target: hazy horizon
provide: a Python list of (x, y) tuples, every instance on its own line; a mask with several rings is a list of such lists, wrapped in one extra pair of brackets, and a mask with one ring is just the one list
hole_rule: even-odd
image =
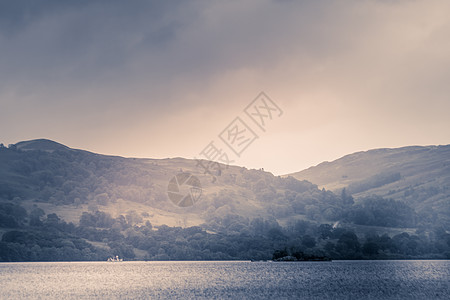
[[(71, 147), (99, 153), (129, 157), (157, 158), (174, 157), (195, 158), (212, 140), (229, 155), (235, 165), (264, 169), (277, 175), (291, 173), (356, 152), (377, 148), (393, 148), (415, 145), (450, 145), (449, 93), (450, 63), (450, 3), (446, 1), (317, 1), (311, 2), (279, 1), (212, 2), (104, 1), (59, 2), (49, 0), (0, 3), (0, 113), (0, 143), (9, 144), (32, 139), (47, 138)], [(259, 137), (238, 156), (233, 154), (218, 136), (237, 117), (241, 117)], [(270, 121), (263, 131), (245, 117), (244, 109), (263, 90), (284, 112)]]
[[(304, 168), (292, 171), (293, 172), (280, 173), (276, 173), (271, 171), (267, 169), (263, 166), (258, 168), (263, 168), (265, 171), (273, 173), (275, 176), (282, 175), (287, 175), (293, 173), (299, 172), (318, 165), (324, 162), (330, 162), (341, 158), (348, 155), (360, 152), (365, 152), (370, 150), (381, 149), (391, 149), (407, 147), (423, 147), (444, 146), (448, 145), (440, 144), (442, 145), (407, 145), (396, 147), (385, 147), (366, 149), (359, 150), (352, 152), (347, 153), (341, 156), (327, 160), (323, 160), (313, 165), (308, 166)], [(132, 158), (155, 159), (170, 159), (177, 158), (192, 159), (196, 159), (191, 157), (176, 156), (167, 157), (169, 156), (163, 157), (149, 157), (129, 156), (117, 154), (112, 152), (110, 153), (101, 153), (93, 151), (93, 150), (75, 147), (59, 142), (61, 141), (51, 140), (64, 145), (70, 148), (74, 149), (83, 150), (91, 152), (102, 155), (106, 155), (119, 156), (127, 158)], [(24, 142), (41, 139), (52, 140), (44, 137), (43, 138), (39, 138), (15, 142), (9, 144), (16, 144), (20, 142)], [(248, 167), (244, 165), (240, 165), (239, 163), (231, 163), (230, 165), (238, 166), (241, 167), (245, 167), (249, 169), (254, 169), (254, 167)], [(4, 146), (8, 146), (8, 144), (4, 144)]]

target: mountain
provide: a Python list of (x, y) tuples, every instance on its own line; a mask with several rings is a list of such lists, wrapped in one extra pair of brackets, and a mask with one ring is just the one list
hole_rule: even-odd
[[(0, 199), (18, 202), (30, 211), (33, 206), (38, 206), (48, 213), (56, 213), (68, 221), (77, 222), (84, 211), (99, 209), (116, 216), (132, 211), (143, 216), (142, 221), (149, 221), (154, 225), (191, 226), (206, 223), (220, 225), (222, 217), (232, 215), (247, 219), (259, 217), (272, 218), (283, 224), (292, 219), (306, 217), (305, 205), (315, 205), (315, 217), (320, 216), (320, 210), (333, 206), (339, 207), (340, 198), (330, 192), (319, 190), (316, 185), (305, 181), (298, 181), (292, 178), (282, 178), (260, 170), (250, 170), (240, 167), (180, 158), (154, 159), (128, 158), (102, 155), (74, 149), (50, 140), (40, 139), (22, 142), (0, 150)], [(172, 193), (167, 190), (173, 186), (176, 175), (190, 173), (196, 178), (202, 187), (196, 191), (201, 195), (196, 204), (175, 205), (168, 196), (184, 196), (189, 190)]]
[(427, 211), (444, 216), (450, 216), (450, 145), (443, 146), (414, 146), (391, 149), (378, 149), (350, 154), (331, 162), (324, 162), (318, 165), (290, 175), (300, 180), (307, 180), (313, 182), (322, 188), (328, 189), (335, 192), (339, 192), (345, 188), (347, 192), (358, 198), (375, 195), (402, 201), (410, 205), (418, 211)]
[[(379, 149), (351, 154), (332, 162), (326, 162), (286, 177), (275, 176), (262, 170), (250, 170), (241, 167), (181, 158), (151, 159), (108, 156), (70, 148), (54, 141), (42, 139), (16, 143), (8, 148), (0, 148), (0, 200), (18, 202), (28, 210), (38, 206), (48, 213), (56, 213), (67, 221), (77, 223), (83, 212), (99, 210), (109, 213), (114, 217), (133, 212), (142, 216), (142, 222), (149, 221), (154, 225), (187, 226), (206, 224), (215, 229), (223, 227), (223, 218), (231, 218), (249, 220), (260, 217), (267, 219), (271, 218), (283, 225), (304, 219), (320, 222), (354, 221), (354, 217), (348, 216), (354, 199), (356, 204), (374, 195), (404, 203), (418, 213), (417, 221), (405, 221), (393, 226), (435, 223), (439, 220), (450, 222), (450, 146), (407, 147), (395, 149)], [(199, 186), (192, 189), (192, 196), (187, 197), (193, 185), (182, 185), (183, 180), (198, 182)], [(373, 224), (386, 224), (374, 221)]]
[[(175, 260), (234, 259), (265, 259), (293, 256), (300, 260), (317, 258), (352, 259), (450, 258), (450, 228), (448, 194), (448, 147), (413, 147), (398, 149), (384, 149), (353, 154), (331, 163), (325, 163), (293, 175), (301, 179), (290, 176), (276, 176), (262, 170), (253, 170), (206, 161), (180, 158), (152, 159), (109, 156), (71, 148), (50, 140), (40, 139), (20, 142), (7, 148), (0, 144), (0, 261), (104, 260), (108, 257), (118, 255), (127, 259)], [(301, 178), (305, 174), (309, 175), (308, 179), (319, 182), (322, 187)]]
[(16, 144), (15, 145), (16, 148), (23, 151), (36, 150), (47, 151), (52, 152), (56, 150), (69, 150), (70, 148), (62, 144), (46, 139), (35, 139), (37, 140), (26, 141), (20, 142)]

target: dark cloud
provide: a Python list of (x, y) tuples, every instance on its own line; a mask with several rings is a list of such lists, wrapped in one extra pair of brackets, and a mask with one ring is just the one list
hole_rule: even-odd
[(1, 52), (7, 54), (0, 61), (0, 65), (3, 70), (8, 70), (9, 76), (16, 74), (27, 77), (25, 73), (36, 79), (34, 71), (39, 72), (40, 76), (58, 77), (62, 74), (86, 78), (122, 66), (140, 50), (153, 51), (174, 38), (176, 29), (180, 26), (178, 18), (172, 14), (177, 12), (181, 5), (179, 2), (172, 2), (168, 6), (166, 1), (135, 1), (131, 2), (119, 1), (12, 1), (4, 3), (0, 10), (0, 20)]
[[(64, 1), (58, 0), (26, 1), (0, 1), (0, 128), (16, 123), (6, 134), (9, 139), (50, 132), (56, 137), (64, 136), (97, 139), (92, 128), (107, 139), (121, 130), (139, 132), (139, 125), (165, 129), (153, 133), (161, 145), (168, 139), (161, 132), (169, 132), (174, 123), (197, 124), (189, 129), (198, 131), (205, 119), (192, 121), (201, 114), (211, 117), (213, 122), (241, 109), (243, 102), (252, 99), (259, 91), (264, 90), (275, 97), (285, 99), (287, 132), (322, 128), (338, 128), (330, 122), (344, 122), (342, 130), (361, 127), (358, 122), (389, 125), (424, 111), (424, 98), (428, 100), (427, 111), (440, 115), (447, 107), (449, 58), (450, 46), (446, 41), (450, 32), (448, 6), (445, 1), (265, 1), (143, 1), (96, 0)], [(288, 121), (290, 111), (303, 117)], [(427, 116), (422, 122), (422, 127), (432, 123), (433, 119)], [(405, 136), (398, 132), (390, 140)], [(122, 133), (122, 138), (131, 139), (129, 134)], [(348, 140), (349, 146), (357, 142)], [(383, 122), (376, 116), (383, 115)], [(135, 139), (142, 137), (136, 132)], [(214, 127), (208, 124), (205, 130)]]

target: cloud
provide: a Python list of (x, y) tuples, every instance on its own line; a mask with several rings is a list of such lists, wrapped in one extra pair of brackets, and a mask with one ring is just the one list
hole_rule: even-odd
[[(45, 136), (79, 147), (107, 153), (158, 157), (171, 156), (193, 156), (212, 139), (262, 90), (278, 101), (286, 113), (265, 137), (239, 163), (264, 167), (258, 145), (264, 145), (264, 157), (284, 157), (271, 168), (278, 171), (303, 167), (350, 152), (375, 147), (401, 146), (405, 144), (448, 143), (450, 133), (443, 129), (449, 125), (445, 114), (448, 110), (450, 46), (447, 38), (450, 33), (449, 2), (441, 1), (247, 1), (5, 1), (0, 4), (0, 127), (9, 129), (0, 137), (10, 143), (21, 139)], [(298, 159), (299, 152), (303, 158), (296, 167), (291, 161)], [(293, 149), (291, 154), (283, 156), (282, 149)], [(180, 123), (189, 134), (179, 134)]]

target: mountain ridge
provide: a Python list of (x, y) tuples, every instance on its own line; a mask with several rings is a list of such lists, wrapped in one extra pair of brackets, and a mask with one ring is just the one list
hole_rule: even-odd
[(62, 144), (51, 140), (50, 139), (40, 138), (41, 139), (36, 139), (24, 141), (21, 141), (15, 144), (14, 144), (16, 148), (23, 151), (32, 150), (50, 151), (59, 150), (66, 150), (73, 149), (68, 147), (68, 146)]
[[(199, 161), (182, 158), (153, 159), (149, 158), (131, 158), (103, 155), (73, 148), (45, 139), (18, 142), (12, 149), (5, 149), (0, 157), (0, 164), (4, 165), (0, 173), (0, 198), (11, 199), (15, 197), (26, 199), (31, 204), (37, 202), (49, 209), (63, 205), (77, 205), (78, 215), (69, 214), (64, 217), (75, 222), (88, 205), (98, 205), (105, 211), (117, 215), (129, 210), (136, 209), (143, 213), (147, 210), (155, 212), (150, 220), (155, 224), (183, 224), (198, 225), (227, 214), (233, 214), (243, 217), (273, 217), (282, 223), (299, 217), (332, 222), (338, 219), (344, 209), (342, 190), (360, 200), (375, 195), (404, 202), (419, 212), (428, 211), (431, 216), (450, 214), (450, 145), (438, 146), (410, 146), (398, 148), (383, 148), (353, 153), (331, 162), (325, 162), (288, 176), (275, 176), (270, 172), (214, 163), (216, 169), (206, 170), (199, 167)], [(168, 199), (167, 190), (170, 179), (181, 172), (187, 172), (197, 176), (202, 186), (202, 200), (192, 207), (182, 208), (176, 206)], [(211, 162), (203, 161), (206, 166)]]
[[(363, 166), (368, 154), (361, 153), (346, 158), (346, 163), (353, 162), (355, 170), (367, 172), (366, 177), (346, 178), (348, 190), (338, 189), (334, 193), (306, 180), (277, 176), (265, 171), (201, 161), (208, 169), (200, 168), (199, 161), (180, 158), (165, 159), (131, 158), (104, 155), (69, 148), (56, 142), (40, 139), (0, 148), (0, 261), (32, 260), (105, 260), (107, 256), (119, 254), (127, 259), (152, 259), (157, 260), (180, 259), (270, 259), (272, 251), (283, 249), (300, 257), (329, 257), (340, 259), (446, 258), (450, 257), (450, 213), (447, 160), (447, 146), (430, 149), (414, 148), (399, 150), (375, 150), (369, 153), (370, 162), (378, 168)], [(169, 191), (189, 198), (191, 190), (180, 187), (187, 177), (202, 190), (201, 197), (179, 207), (170, 197)], [(386, 197), (367, 194), (373, 192), (389, 191)], [(336, 168), (340, 173), (347, 167), (343, 164)], [(336, 162), (321, 164), (329, 169)]]
[(324, 188), (337, 192), (345, 189), (355, 197), (365, 197), (373, 194), (405, 202), (419, 209), (431, 208), (448, 212), (448, 204), (450, 197), (450, 145), (410, 146), (398, 148), (390, 148), (362, 151), (347, 155), (331, 162), (326, 162), (289, 175), (301, 180), (308, 180)]
[[(154, 224), (181, 225), (199, 225), (212, 218), (228, 213), (234, 213), (247, 217), (268, 216), (273, 213), (266, 212), (271, 203), (262, 203), (256, 199), (261, 194), (270, 195), (284, 202), (284, 186), (288, 180), (282, 180), (270, 173), (259, 170), (248, 170), (242, 167), (217, 164), (208, 172), (201, 168), (198, 161), (181, 158), (153, 159), (149, 158), (129, 158), (118, 156), (108, 156), (71, 148), (49, 140), (38, 139), (20, 142), (10, 149), (4, 149), (0, 154), (0, 165), (4, 165), (0, 173), (0, 198), (9, 199), (19, 198), (28, 203), (24, 206), (40, 205), (50, 212), (61, 213), (66, 220), (75, 222), (89, 206), (97, 205), (101, 209), (114, 215), (122, 214), (129, 210), (136, 210), (140, 213), (148, 213), (154, 217), (146, 218)], [(167, 189), (171, 178), (181, 172), (188, 172), (198, 177), (202, 184), (203, 193), (200, 202), (193, 207), (181, 208), (173, 204), (167, 197)], [(312, 189), (316, 193), (320, 192), (314, 184), (304, 183), (306, 189)], [(269, 186), (268, 182), (282, 186), (269, 190), (263, 186)], [(260, 189), (256, 190), (253, 186), (259, 181)], [(61, 211), (63, 205), (73, 207)]]

